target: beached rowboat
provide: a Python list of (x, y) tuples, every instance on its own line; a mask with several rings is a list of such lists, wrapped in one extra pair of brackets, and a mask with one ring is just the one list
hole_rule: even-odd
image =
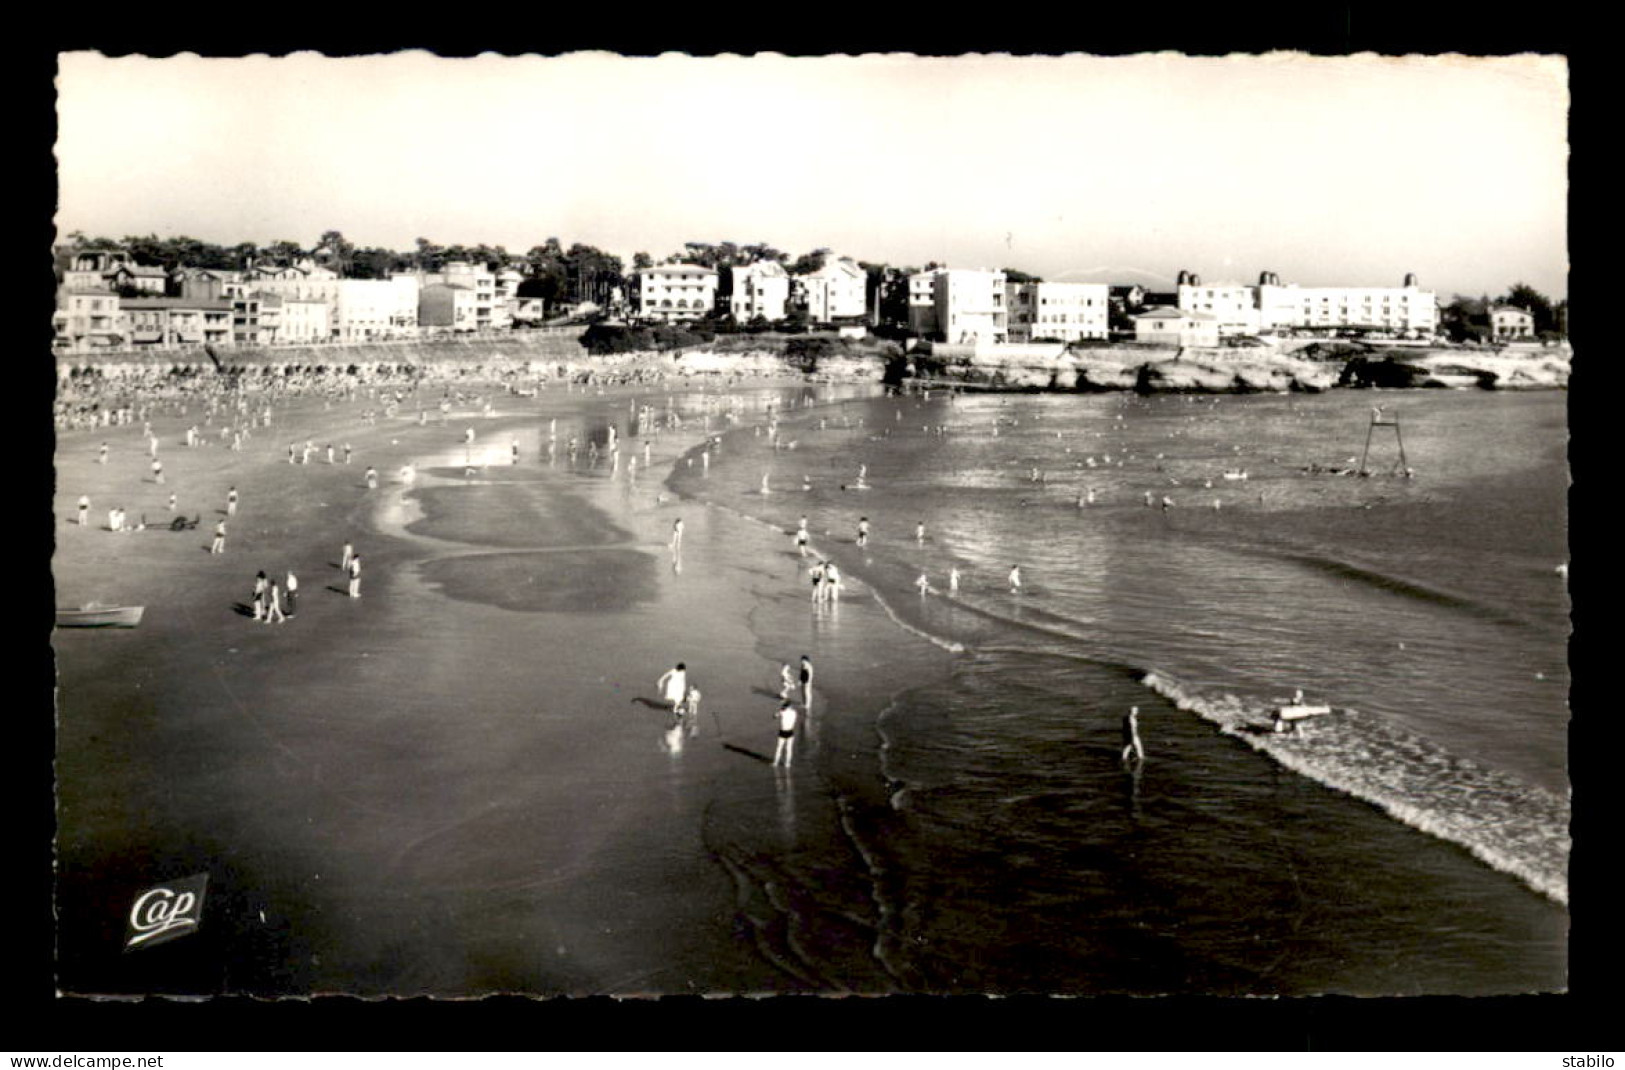
[(144, 610), (144, 606), (107, 606), (91, 603), (77, 609), (57, 609), (56, 614), (56, 627), (135, 627), (140, 623)]

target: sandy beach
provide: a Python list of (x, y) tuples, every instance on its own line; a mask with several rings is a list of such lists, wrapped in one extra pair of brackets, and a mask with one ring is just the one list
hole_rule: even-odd
[[(638, 994), (775, 992), (828, 986), (775, 965), (761, 930), (778, 922), (701, 842), (706, 822), (739, 824), (746, 836), (796, 838), (797, 797), (818, 786), (771, 770), (778, 665), (817, 642), (799, 594), (781, 652), (765, 655), (747, 624), (763, 596), (794, 590), (801, 565), (782, 536), (680, 501), (662, 480), (704, 436), (699, 418), (633, 438), (639, 405), (664, 414), (674, 397), (649, 388), (568, 389), (556, 384), (532, 399), (489, 390), (492, 413), (464, 402), (439, 421), (438, 396), (366, 422), (379, 399), (293, 398), (237, 452), (221, 446), (199, 405), (151, 415), (166, 483), (154, 483), (140, 423), (58, 435), (54, 573), (59, 607), (98, 601), (147, 607), (138, 629), (58, 630), (59, 987), (70, 993)], [(202, 871), (211, 881), (200, 933), (139, 954), (120, 953), (126, 910), (140, 888)], [(681, 659), (705, 697), (699, 721), (675, 731), (654, 682)], [(246, 608), (260, 569), (273, 579), (298, 574), (297, 614), (285, 623), (257, 623)], [(339, 557), (347, 541), (364, 560), (360, 598), (348, 597)], [(241, 495), (222, 555), (207, 552), (231, 486)], [(612, 421), (622, 428), (620, 458), (586, 453)], [(824, 703), (841, 695), (838, 687), (816, 694), (806, 746), (816, 745)], [(856, 959), (869, 934), (821, 925), (819, 940), (852, 940)], [(108, 531), (106, 510), (117, 504), (145, 531)], [(169, 531), (171, 493), (196, 530)], [(288, 463), (288, 446), (314, 443), (309, 463)], [(677, 517), (687, 528), (680, 557), (667, 545)], [(779, 391), (750, 387), (742, 415)], [(78, 495), (91, 497), (91, 524), (75, 523)], [(193, 423), (209, 445), (183, 445)], [(573, 465), (565, 454), (569, 437), (583, 444)]]

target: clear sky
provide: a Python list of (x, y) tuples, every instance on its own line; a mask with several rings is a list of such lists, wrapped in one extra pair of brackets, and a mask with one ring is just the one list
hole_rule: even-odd
[(448, 59), (416, 52), (377, 57), (115, 58), (76, 52), (59, 57), (58, 224), (61, 233), (187, 235), (222, 244), (290, 239), (308, 247), (328, 228), (357, 244), (409, 250), (420, 236), (442, 244), (496, 244), (518, 254), (549, 237), (662, 258), (689, 241), (765, 242), (795, 255), (822, 246), (865, 261), (1016, 267), (1052, 279), (1148, 281), (1190, 268), (1209, 282), (1254, 282), (1263, 269), (1304, 285), (1397, 285), (1408, 271), (1438, 293), (1499, 293), (1521, 280), (1554, 297), (1566, 295), (1568, 66), (1560, 57), (1182, 57), (622, 57), (606, 54)]

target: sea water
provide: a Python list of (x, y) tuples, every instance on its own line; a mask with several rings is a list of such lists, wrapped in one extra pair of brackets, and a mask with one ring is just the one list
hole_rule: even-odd
[[(1561, 393), (1375, 392), (1261, 396), (975, 395), (934, 392), (758, 409), (722, 434), (708, 463), (678, 464), (670, 486), (778, 542), (752, 625), (772, 659), (809, 645), (833, 696), (801, 744), (792, 836), (771, 836), (746, 796), (712, 807), (707, 844), (732, 877), (759, 946), (804, 987), (863, 991), (1292, 994), (1496, 993), (1562, 990), (1566, 983), (1569, 795), (1567, 777), (1566, 399)], [(818, 556), (837, 562), (848, 583), (839, 607), (817, 609), (802, 569)], [(1290, 736), (1271, 732), (1270, 711), (1297, 692), (1333, 709)], [(1122, 761), (1122, 717), (1137, 706), (1145, 761)], [(799, 560), (787, 536), (805, 515), (816, 557)]]

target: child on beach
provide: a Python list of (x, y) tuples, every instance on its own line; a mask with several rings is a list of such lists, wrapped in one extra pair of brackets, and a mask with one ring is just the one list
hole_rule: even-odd
[(689, 690), (685, 663), (679, 662), (675, 667), (662, 675), (657, 682), (657, 686), (666, 700), (671, 703), (673, 714), (680, 716), (682, 705)]
[(780, 673), (781, 685), (779, 693), (779, 698), (787, 700), (796, 688), (796, 676), (789, 662), (782, 664)]
[(88, 522), (88, 514), (91, 504), (89, 497), (83, 494), (78, 501), (78, 511), (77, 520), (79, 526), (86, 526)]

